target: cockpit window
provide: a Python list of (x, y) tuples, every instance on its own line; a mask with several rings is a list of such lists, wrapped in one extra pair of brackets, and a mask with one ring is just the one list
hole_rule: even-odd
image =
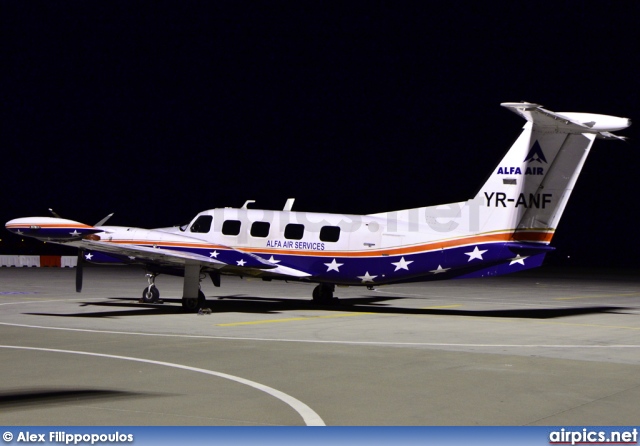
[(196, 220), (191, 226), (190, 231), (196, 233), (207, 233), (210, 231), (213, 218), (213, 216), (209, 215), (200, 215)]

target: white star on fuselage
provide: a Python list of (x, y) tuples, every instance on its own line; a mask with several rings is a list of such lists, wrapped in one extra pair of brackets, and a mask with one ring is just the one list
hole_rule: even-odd
[(512, 258), (510, 263), (509, 262), (509, 266), (513, 265), (517, 263), (521, 264), (521, 265), (525, 266), (524, 260), (528, 258), (530, 256), (521, 256), (518, 254), (517, 253), (516, 257)]
[(404, 257), (402, 257), (399, 262), (392, 262), (390, 263), (396, 267), (394, 271), (394, 272), (403, 269), (408, 271), (409, 270), (408, 265), (414, 262), (412, 261), (405, 261)]
[(86, 260), (91, 260), (93, 256), (93, 254), (89, 253), (88, 253), (84, 256)]
[(355, 276), (360, 279), (361, 279), (363, 283), (368, 282), (373, 282), (377, 275), (370, 275), (367, 270), (364, 276)]
[(237, 265), (239, 266), (243, 266), (247, 263), (242, 259), (238, 261), (237, 260)]
[(25, 234), (19, 229), (17, 229), (16, 232), (16, 234), (21, 235)]
[(74, 232), (70, 232), (70, 235), (74, 236), (78, 236), (82, 234), (80, 233), (76, 230), (72, 231)]
[(335, 258), (334, 258), (331, 263), (325, 263), (324, 265), (328, 267), (327, 272), (334, 270), (333, 271), (339, 272), (339, 267), (345, 264), (340, 263), (337, 263)]
[(442, 266), (440, 265), (438, 265), (437, 269), (428, 271), (434, 274), (437, 274), (444, 273), (450, 269), (451, 268), (442, 268)]
[(464, 253), (464, 254), (469, 256), (468, 262), (474, 259), (476, 259), (483, 260), (483, 259), (482, 255), (488, 251), (486, 250), (479, 250), (477, 246), (475, 246), (474, 250), (471, 252)]
[(218, 258), (216, 257), (220, 254), (218, 252), (214, 250), (214, 251), (210, 253), (210, 257), (214, 258)]
[(275, 264), (280, 263), (280, 260), (278, 260), (274, 259), (273, 254), (268, 260), (268, 262)]

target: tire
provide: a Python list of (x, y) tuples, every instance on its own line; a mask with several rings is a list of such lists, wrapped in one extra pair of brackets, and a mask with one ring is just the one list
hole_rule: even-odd
[(317, 285), (313, 290), (312, 294), (312, 298), (314, 302), (320, 302), (321, 300), (321, 291), (320, 289), (321, 285)]
[(158, 301), (160, 296), (159, 290), (154, 286), (150, 286), (152, 287), (148, 287), (144, 288), (142, 295), (142, 302), (147, 303), (154, 303)]
[(198, 310), (204, 306), (206, 302), (206, 300), (203, 292), (200, 290), (198, 293), (198, 298), (182, 298), (182, 307), (185, 312), (192, 313), (198, 312)]
[(333, 297), (334, 285), (330, 284), (318, 284), (314, 289), (312, 295), (313, 300), (315, 303), (326, 304), (334, 304), (338, 301)]

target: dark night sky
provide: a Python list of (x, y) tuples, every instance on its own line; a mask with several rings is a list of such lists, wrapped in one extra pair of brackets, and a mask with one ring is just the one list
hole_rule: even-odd
[[(1, 1), (1, 61), (2, 222), (19, 217), (47, 214), (49, 206), (65, 217), (93, 224), (110, 212), (116, 212), (109, 224), (158, 227), (181, 223), (207, 208), (242, 205), (246, 199), (256, 199), (258, 207), (280, 209), (288, 197), (296, 197), (296, 210), (330, 212), (369, 213), (457, 201), (472, 197), (518, 134), (525, 121), (499, 106), (500, 102), (526, 100), (542, 104), (551, 110), (601, 113), (636, 118), (640, 115), (639, 90), (640, 2), (613, 2), (596, 7), (574, 2), (449, 2), (171, 2)], [(620, 134), (630, 137), (628, 143), (597, 141), (554, 239), (556, 261), (570, 256), (577, 265), (639, 265), (629, 245), (638, 245), (635, 239), (619, 239), (625, 229), (636, 227), (638, 128), (633, 126)], [(12, 250), (15, 239), (5, 231), (0, 250)]]

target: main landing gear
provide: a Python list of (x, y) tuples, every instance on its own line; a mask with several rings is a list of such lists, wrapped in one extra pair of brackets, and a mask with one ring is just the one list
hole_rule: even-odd
[(339, 300), (332, 295), (335, 290), (335, 285), (323, 283), (316, 286), (313, 291), (312, 296), (314, 303), (327, 304), (337, 304)]
[(205, 306), (205, 297), (200, 288), (200, 281), (205, 276), (201, 276), (201, 268), (199, 263), (186, 261), (184, 269), (184, 275), (183, 290), (182, 305), (183, 311), (192, 313), (196, 312), (204, 306)]
[(198, 298), (192, 298), (182, 297), (182, 307), (185, 312), (189, 312), (191, 313), (196, 312), (204, 306), (205, 306), (206, 299), (204, 293), (200, 290), (198, 290)]
[[(185, 267), (183, 288), (182, 307), (185, 312), (196, 312), (200, 309), (206, 306), (206, 299), (204, 294), (200, 288), (200, 282), (202, 278), (200, 274), (200, 267), (196, 264), (187, 264)], [(158, 275), (158, 272), (151, 272), (146, 274), (149, 285), (144, 288), (140, 302), (143, 303), (154, 303), (158, 304), (163, 302), (160, 298), (160, 293), (158, 289), (155, 285), (155, 280)], [(214, 279), (214, 284), (217, 282)]]

